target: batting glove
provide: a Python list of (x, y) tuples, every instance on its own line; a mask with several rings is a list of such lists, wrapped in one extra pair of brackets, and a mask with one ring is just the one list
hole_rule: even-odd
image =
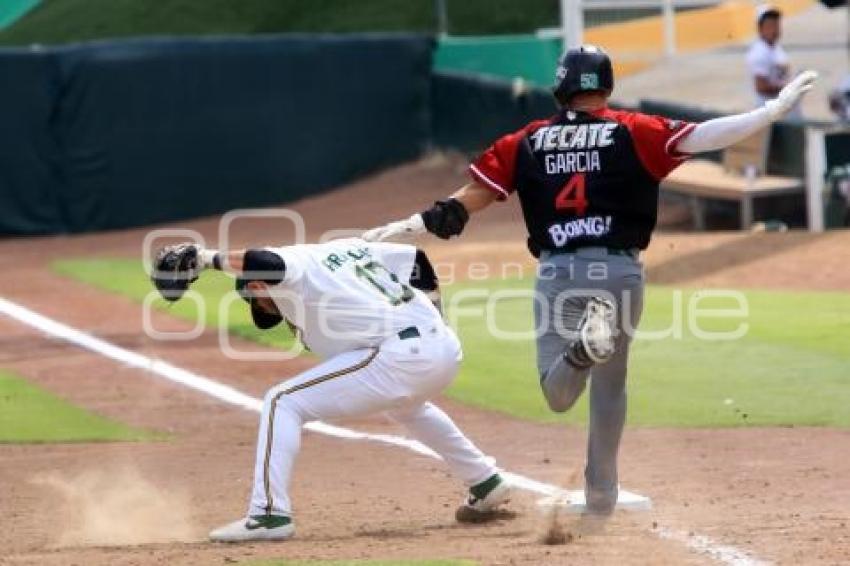
[(413, 241), (419, 236), (427, 232), (421, 215), (417, 213), (404, 220), (389, 223), (389, 224), (368, 230), (361, 235), (362, 239), (372, 242), (379, 242), (388, 241), (402, 243), (407, 243)]
[(776, 99), (769, 100), (765, 103), (765, 107), (768, 111), (772, 120), (777, 120), (781, 118), (786, 114), (798, 103), (805, 93), (812, 89), (818, 75), (815, 71), (808, 70), (801, 73), (784, 87), (781, 90)]

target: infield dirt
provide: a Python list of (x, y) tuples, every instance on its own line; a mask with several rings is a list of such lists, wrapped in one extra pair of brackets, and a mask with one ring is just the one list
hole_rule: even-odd
[[(50, 338), (6, 318), (0, 318), (0, 364), (81, 406), (134, 426), (170, 432), (173, 440), (147, 443), (0, 445), (1, 564), (218, 564), (262, 557), (311, 558), (469, 558), (483, 564), (565, 564), (570, 563), (699, 564), (717, 561), (661, 536), (662, 530), (702, 536), (778, 563), (833, 564), (850, 562), (850, 459), (850, 431), (830, 428), (626, 429), (620, 471), (624, 487), (652, 496), (656, 508), (652, 512), (618, 514), (600, 531), (567, 519), (562, 522), (569, 544), (545, 545), (539, 541), (548, 524), (535, 510), (533, 494), (518, 493), (512, 505), (516, 518), (472, 527), (454, 524), (454, 508), (464, 491), (439, 462), (395, 448), (372, 443), (345, 441), (307, 432), (293, 484), (298, 536), (288, 543), (224, 546), (203, 542), (209, 528), (242, 515), (245, 509), (253, 460), (257, 416)], [(142, 310), (137, 303), (52, 274), (50, 261), (74, 257), (138, 257), (147, 228), (99, 235), (3, 240), (0, 244), (0, 296), (119, 345), (214, 378), (255, 396), (313, 363), (308, 357), (281, 364), (231, 361), (222, 355), (212, 331), (189, 343), (155, 343), (142, 332)], [(651, 283), (843, 291), (850, 287), (850, 232), (839, 231), (826, 234), (659, 233), (644, 258)], [(462, 160), (437, 156), (372, 177), (340, 190), (290, 205), (304, 216), (311, 239), (334, 227), (366, 228), (423, 208), (465, 181)], [(583, 428), (530, 423), (438, 399), (463, 429), (507, 469), (547, 482), (579, 488), (585, 443)], [(445, 243), (429, 239), (422, 244), (438, 262), (453, 262), (459, 275), (478, 262), (497, 270), (507, 261), (530, 267), (517, 202), (494, 206), (473, 221), (461, 240)], [(233, 246), (288, 241), (293, 232), (267, 220), (234, 224)], [(403, 433), (377, 416), (345, 425), (369, 431)], [(172, 224), (199, 230), (215, 245), (218, 218)], [(188, 324), (158, 311), (153, 322), (162, 330), (186, 329)], [(663, 209), (662, 225), (681, 213), (676, 208)], [(529, 387), (537, 387), (533, 370), (529, 368)]]

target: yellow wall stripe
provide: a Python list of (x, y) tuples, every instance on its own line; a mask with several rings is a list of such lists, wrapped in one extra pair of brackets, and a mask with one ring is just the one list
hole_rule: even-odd
[[(714, 48), (745, 41), (755, 36), (756, 28), (754, 3), (742, 0), (731, 0), (712, 7), (679, 12), (675, 18), (677, 51), (690, 51)], [(613, 55), (616, 76), (622, 76), (642, 70), (651, 64), (652, 60), (663, 56), (664, 42), (663, 19), (660, 15), (587, 29), (584, 35), (585, 42), (601, 46)], [(780, 9), (786, 17), (798, 13), (814, 4), (814, 0), (775, 0), (770, 3)]]

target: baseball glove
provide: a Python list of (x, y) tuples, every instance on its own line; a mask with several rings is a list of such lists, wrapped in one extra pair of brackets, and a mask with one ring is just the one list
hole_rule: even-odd
[(192, 283), (197, 280), (202, 269), (199, 265), (199, 249), (197, 245), (191, 244), (178, 244), (164, 247), (158, 251), (153, 263), (153, 271), (151, 275), (151, 280), (164, 299), (174, 302), (180, 299)]

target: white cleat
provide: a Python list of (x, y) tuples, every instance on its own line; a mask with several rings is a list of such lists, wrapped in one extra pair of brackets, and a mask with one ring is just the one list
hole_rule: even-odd
[(511, 492), (511, 487), (499, 474), (495, 474), (483, 482), (471, 488), (468, 497), (456, 510), (456, 521), (463, 523), (480, 523), (499, 518), (499, 507), (510, 500)]
[(294, 525), (290, 517), (277, 515), (255, 515), (238, 520), (213, 530), (209, 535), (209, 539), (214, 542), (225, 542), (229, 543), (259, 541), (272, 541), (285, 540), (294, 536), (295, 530)]
[(591, 297), (588, 302), (579, 328), (581, 346), (588, 359), (594, 364), (604, 363), (611, 359), (615, 351), (615, 306), (611, 301), (597, 297)]
[(588, 301), (578, 327), (578, 337), (565, 349), (564, 356), (567, 362), (578, 369), (587, 369), (595, 365), (609, 361), (615, 352), (615, 307), (611, 301), (597, 297), (591, 297)]

